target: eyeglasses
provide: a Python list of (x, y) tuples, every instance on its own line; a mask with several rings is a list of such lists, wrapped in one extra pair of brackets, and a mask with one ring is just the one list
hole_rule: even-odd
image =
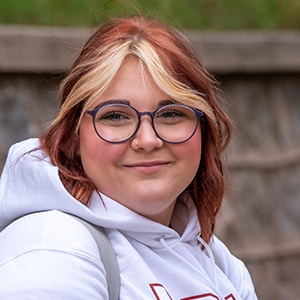
[(131, 106), (124, 104), (109, 104), (86, 112), (93, 117), (93, 122), (94, 128), (98, 136), (103, 140), (112, 143), (120, 143), (128, 140), (135, 135), (139, 127), (140, 123), (142, 117), (147, 115), (151, 117), (153, 130), (160, 139), (166, 142), (175, 144), (184, 142), (190, 139), (194, 134), (197, 128), (199, 120), (204, 114), (203, 112), (187, 106), (179, 104), (170, 104), (159, 108), (153, 112), (140, 112)]

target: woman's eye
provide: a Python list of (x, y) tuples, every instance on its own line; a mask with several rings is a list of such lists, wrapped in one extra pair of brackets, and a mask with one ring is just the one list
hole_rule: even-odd
[(104, 115), (99, 119), (103, 120), (120, 120), (128, 118), (126, 115), (116, 112), (111, 112), (113, 113), (108, 113)]
[(131, 118), (126, 113), (122, 112), (114, 111), (110, 111), (112, 112), (107, 112), (100, 114), (96, 115), (96, 119), (95, 120), (98, 124), (102, 123), (103, 124), (115, 126), (116, 125), (120, 126), (121, 125), (126, 124), (129, 122), (131, 122)]
[(170, 111), (165, 111), (160, 113), (158, 116), (159, 117), (168, 119), (166, 118), (174, 118), (183, 117), (186, 115), (182, 112), (177, 110), (168, 110)]

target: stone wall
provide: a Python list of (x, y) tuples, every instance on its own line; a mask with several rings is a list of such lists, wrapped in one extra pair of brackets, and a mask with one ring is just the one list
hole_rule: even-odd
[[(216, 75), (223, 86), (223, 97), (228, 104), (222, 104), (235, 124), (234, 136), (227, 153), (228, 159), (228, 189), (234, 196), (226, 194), (216, 233), (229, 247), (232, 252), (245, 261), (252, 275), (259, 298), (263, 300), (272, 300), (283, 299), (295, 300), (300, 298), (299, 272), (300, 264), (300, 79), (300, 32), (213, 32), (205, 33), (187, 32), (207, 68)], [(0, 172), (4, 163), (9, 146), (15, 142), (39, 134), (47, 123), (55, 116), (58, 106), (58, 87), (64, 73), (76, 55), (89, 30), (24, 27), (0, 27)]]

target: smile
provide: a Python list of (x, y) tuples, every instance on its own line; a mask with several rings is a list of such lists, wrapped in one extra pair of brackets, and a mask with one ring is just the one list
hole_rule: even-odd
[(151, 173), (156, 172), (166, 167), (171, 163), (169, 162), (163, 162), (157, 161), (159, 162), (141, 162), (132, 164), (124, 165), (124, 167), (128, 168), (135, 171), (142, 173)]

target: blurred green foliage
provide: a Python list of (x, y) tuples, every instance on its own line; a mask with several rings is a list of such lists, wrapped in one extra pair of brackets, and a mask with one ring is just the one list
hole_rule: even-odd
[[(300, 0), (131, 0), (130, 2), (135, 5), (138, 9), (144, 13), (150, 12), (153, 16), (167, 21), (174, 26), (188, 29), (213, 30), (261, 29), (300, 29)], [(97, 26), (107, 20), (107, 13), (104, 12), (104, 6), (107, 0), (0, 0), (0, 24), (24, 24), (54, 26)], [(124, 11), (128, 14), (136, 12), (129, 4), (116, 3), (112, 3), (107, 6), (107, 11), (115, 16), (121, 16)]]

